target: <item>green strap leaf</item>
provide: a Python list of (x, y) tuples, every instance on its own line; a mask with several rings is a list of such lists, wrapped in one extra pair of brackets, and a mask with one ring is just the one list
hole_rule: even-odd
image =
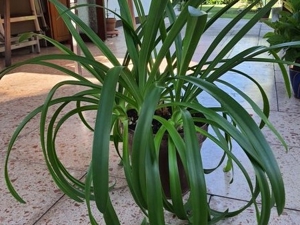
[(92, 164), (93, 178), (94, 192), (97, 206), (100, 211), (105, 214), (110, 201), (108, 192), (109, 190), (109, 172), (108, 168), (109, 156), (109, 148), (112, 117), (111, 117), (115, 101), (115, 97), (117, 85), (118, 80), (123, 68), (121, 67), (114, 67), (108, 71), (107, 75), (104, 81), (103, 87), (100, 98), (96, 119), (94, 133), (93, 147), (92, 154)]
[(202, 158), (200, 154), (200, 148), (196, 134), (196, 130), (195, 129), (193, 120), (191, 114), (186, 110), (182, 110), (183, 126), (184, 134), (184, 138), (186, 146), (187, 168), (187, 175), (189, 179), (190, 189), (191, 189), (190, 194), (190, 198), (189, 198), (192, 208), (192, 215), (193, 215), (191, 219), (193, 224), (206, 225), (208, 220), (208, 213), (207, 192), (203, 166), (202, 163)]

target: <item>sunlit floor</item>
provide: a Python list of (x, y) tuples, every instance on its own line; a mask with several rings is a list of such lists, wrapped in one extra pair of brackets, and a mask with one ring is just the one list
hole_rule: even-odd
[[(39, 143), (39, 118), (33, 119), (26, 127), (17, 141), (11, 156), (10, 175), (16, 188), (28, 204), (20, 204), (10, 195), (5, 185), (3, 168), (7, 146), (13, 131), (27, 113), (42, 103), (48, 91), (56, 82), (67, 79), (68, 77), (56, 71), (35, 65), (29, 65), (14, 70), (0, 81), (0, 201), (0, 224), (7, 225), (35, 224), (40, 225), (46, 224), (50, 225), (65, 224), (75, 225), (90, 224), (85, 204), (72, 201), (59, 190), (51, 179), (44, 163)], [(270, 119), (285, 139), (289, 147), (288, 154), (269, 130), (263, 130), (274, 151), (281, 169), (286, 186), (286, 208), (283, 214), (279, 218), (274, 208), (270, 221), (270, 225), (300, 224), (300, 122), (299, 118), (300, 100), (293, 98), (288, 98), (284, 88), (284, 84), (279, 71), (271, 64), (245, 64), (241, 68), (256, 78), (265, 89), (270, 100), (271, 110)], [(79, 123), (79, 118), (73, 118), (63, 129), (58, 139), (58, 155), (74, 177), (84, 179), (86, 171), (90, 158), (92, 133)], [(242, 176), (238, 170), (234, 174), (234, 182), (230, 184), (232, 173), (222, 173), (222, 168), (212, 176), (207, 176), (208, 200), (213, 209), (224, 210), (228, 209), (233, 210), (244, 205), (249, 196), (249, 192), (243, 179), (238, 178)], [(111, 156), (110, 175), (112, 183), (116, 182), (114, 188), (111, 192), (111, 197), (123, 225), (140, 224), (144, 217), (140, 210), (136, 207), (127, 187), (122, 169), (119, 165), (118, 155), (112, 149)], [(268, 28), (262, 23), (257, 23), (253, 29), (248, 33), (230, 53), (232, 55), (247, 47), (265, 43), (262, 37)], [(194, 58), (196, 62), (216, 34), (229, 20), (222, 19), (203, 36), (202, 45), (198, 47)], [(253, 208), (249, 208), (237, 217), (225, 220), (219, 223), (231, 225), (240, 224), (257, 224)], [(221, 155), (208, 140), (201, 150), (205, 166), (209, 167), (214, 165), (214, 160)], [(107, 44), (121, 60), (126, 49), (121, 28), (120, 36), (107, 39)], [(260, 100), (257, 89), (242, 79), (236, 79), (231, 80), (237, 84), (259, 104)], [(35, 53), (28, 54), (28, 49), (13, 52), (13, 63), (35, 56)], [(165, 223), (183, 225), (187, 221), (178, 221), (169, 213)], [(95, 56), (98, 60), (105, 61), (105, 59), (91, 44), (87, 43)], [(57, 94), (64, 95), (77, 91), (72, 88), (65, 87)], [(56, 52), (52, 47), (42, 48), (41, 55)], [(238, 153), (240, 159), (250, 171), (250, 166), (243, 155)], [(72, 62), (59, 61), (59, 64), (75, 68)], [(104, 224), (102, 217), (95, 211), (99, 224)], [(219, 45), (220, 50), (232, 34), (229, 34), (226, 40)], [(234, 29), (239, 30), (243, 24), (243, 20)], [(209, 99), (206, 104), (214, 104)], [(250, 107), (241, 102), (246, 109)], [(83, 76), (90, 77), (85, 71)], [(203, 101), (206, 96), (199, 96)], [(94, 115), (88, 116), (93, 121)], [(0, 60), (4, 61), (3, 55)], [(230, 74), (227, 79), (231, 79)], [(235, 151), (239, 151), (238, 147)]]

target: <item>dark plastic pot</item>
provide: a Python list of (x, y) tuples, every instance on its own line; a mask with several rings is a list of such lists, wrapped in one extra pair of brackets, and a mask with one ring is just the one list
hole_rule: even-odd
[(294, 97), (299, 99), (300, 97), (300, 71), (292, 69), (291, 67), (289, 70), (289, 71), (291, 83), (293, 89), (294, 95)]
[[(168, 135), (165, 135), (161, 141), (161, 143), (159, 153), (159, 169), (162, 187), (165, 195), (169, 200), (171, 198), (170, 185), (169, 170), (168, 165), (169, 167), (168, 156)], [(181, 188), (182, 194), (183, 195), (185, 194), (190, 190), (187, 177), (181, 160), (180, 159), (178, 153), (177, 155), (177, 160), (178, 170)], [(197, 133), (198, 140), (200, 145), (200, 148), (206, 137), (199, 133)], [(133, 139), (134, 132), (133, 130), (129, 130), (129, 143), (130, 147), (128, 148), (131, 148), (131, 144)], [(205, 124), (201, 126), (202, 129), (207, 130), (209, 125)], [(183, 134), (180, 135), (183, 137)]]
[[(161, 181), (162, 185), (165, 195), (167, 198), (171, 198), (170, 185), (169, 170), (168, 165), (169, 167), (168, 158), (168, 139), (166, 136), (161, 142), (160, 150), (159, 155), (159, 168)], [(178, 153), (177, 156), (177, 161), (179, 176), (182, 194), (183, 195), (187, 193), (190, 190), (188, 180), (181, 160), (180, 159)], [(206, 137), (199, 133), (197, 135), (200, 146), (200, 148), (202, 144), (206, 138)], [(202, 126), (202, 129), (206, 130), (208, 129), (208, 125), (206, 124)]]

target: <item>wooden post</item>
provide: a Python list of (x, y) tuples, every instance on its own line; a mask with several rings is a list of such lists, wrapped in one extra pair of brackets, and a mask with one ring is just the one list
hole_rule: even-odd
[[(97, 7), (96, 9), (97, 21), (98, 30), (97, 33), (99, 37), (103, 40), (106, 40), (106, 27), (105, 16), (105, 12), (104, 8)], [(104, 0), (96, 0), (96, 5), (104, 6)]]
[[(72, 39), (71, 40), (73, 52), (77, 55), (80, 55), (81, 53), (81, 51), (73, 35), (71, 35)], [(75, 62), (75, 72), (79, 74), (80, 75), (82, 75), (82, 70), (81, 66), (79, 62)], [(77, 0), (70, 0), (69, 5), (71, 6), (69, 7), (73, 7), (76, 6), (77, 2)], [(74, 27), (75, 27), (78, 32), (79, 32), (78, 27), (72, 20), (72, 23)], [(77, 14), (77, 10), (76, 9), (72, 9), (72, 12), (75, 14)]]
[(10, 0), (5, 0), (4, 3), (4, 17), (5, 41), (5, 66), (10, 66), (11, 64), (11, 35), (10, 18)]

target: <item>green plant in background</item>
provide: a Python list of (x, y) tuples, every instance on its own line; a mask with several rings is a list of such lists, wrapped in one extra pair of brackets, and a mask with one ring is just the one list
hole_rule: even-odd
[[(286, 10), (281, 11), (278, 21), (263, 21), (268, 25), (275, 30), (265, 34), (264, 36), (267, 40), (271, 46), (272, 46), (288, 42), (296, 41), (300, 41), (300, 1), (296, 0), (284, 0), (283, 5)], [(300, 46), (283, 46), (282, 48), (278, 48), (277, 51), (284, 50), (283, 58), (288, 61), (293, 62), (300, 58)]]
[(257, 8), (260, 8), (267, 4), (269, 1), (270, 0), (262, 0), (258, 1), (258, 2), (254, 0), (247, 0), (248, 5), (249, 4), (252, 4), (253, 2), (257, 2), (257, 3), (256, 7), (257, 5)]
[(269, 0), (261, 0), (260, 3), (261, 7), (262, 6), (266, 5)]
[[(214, 52), (219, 44), (235, 26), (259, 1), (253, 3), (234, 18), (217, 35), (201, 58), (191, 66), (192, 57), (203, 34), (215, 21), (238, 1), (233, 1), (207, 21), (207, 14), (197, 9), (204, 0), (189, 0), (177, 17), (174, 8), (178, 1), (151, 1), (148, 17), (145, 13), (140, 0), (134, 1), (141, 23), (138, 28), (134, 30), (127, 0), (119, 0), (120, 15), (123, 25), (125, 40), (128, 51), (122, 64), (100, 38), (83, 22), (57, 0), (49, 0), (56, 8), (81, 49), (82, 56), (76, 55), (66, 46), (47, 37), (40, 35), (63, 52), (62, 54), (44, 55), (15, 64), (3, 70), (1, 76), (15, 68), (27, 64), (37, 64), (54, 68), (73, 78), (56, 84), (49, 93), (43, 105), (32, 111), (17, 128), (9, 143), (5, 166), (5, 177), (9, 191), (21, 202), (25, 202), (15, 190), (9, 176), (9, 158), (14, 142), (25, 125), (40, 112), (40, 142), (49, 171), (59, 188), (67, 195), (77, 201), (86, 200), (89, 216), (92, 224), (97, 224), (91, 212), (90, 201), (95, 200), (98, 210), (102, 213), (107, 224), (120, 224), (119, 219), (109, 195), (109, 163), (110, 141), (114, 142), (124, 169), (127, 182), (134, 200), (148, 219), (149, 223), (155, 225), (165, 224), (164, 210), (172, 212), (179, 218), (195, 225), (212, 224), (225, 218), (235, 216), (250, 206), (254, 205), (258, 224), (268, 224), (271, 209), (275, 204), (278, 214), (283, 212), (285, 201), (284, 185), (281, 174), (272, 150), (261, 131), (262, 126), (266, 125), (284, 142), (267, 118), (269, 114), (269, 103), (263, 88), (249, 75), (235, 67), (245, 62), (277, 62), (282, 70), (283, 75), (287, 76), (282, 60), (272, 51), (274, 58), (264, 57), (260, 55), (277, 47), (253, 46), (230, 58), (225, 57), (236, 44), (277, 1), (272, 0), (239, 30), (218, 53)], [(220, 212), (211, 208), (207, 201), (206, 173), (213, 175), (216, 168), (203, 168), (200, 146), (197, 136), (200, 133), (224, 151), (219, 167), (226, 158), (235, 168), (242, 171), (252, 197), (247, 204), (236, 210)], [(90, 165), (84, 182), (73, 177), (64, 166), (56, 154), (56, 137), (61, 127), (72, 115), (79, 115), (83, 124), (94, 132), (93, 146)], [(228, 72), (247, 78), (257, 86), (261, 94), (264, 104), (262, 109), (237, 87), (221, 79)], [(171, 196), (168, 200), (162, 188), (159, 170), (159, 148), (164, 135), (168, 135), (168, 158)], [(113, 65), (109, 67), (96, 60), (74, 27), (73, 21)], [(94, 83), (73, 71), (52, 63), (54, 59), (76, 61), (98, 81)], [(243, 106), (221, 88), (220, 83), (233, 90), (249, 103), (255, 113), (261, 120), (259, 124), (255, 122)], [(182, 162), (190, 190), (188, 200), (182, 197), (177, 165), (179, 158)], [(245, 152), (254, 170), (248, 171), (231, 150), (232, 140)], [(67, 85), (80, 86), (85, 89), (69, 96), (61, 97), (53, 97), (57, 90)], [(133, 109), (138, 118), (135, 128), (132, 142), (129, 146), (129, 129), (132, 121), (127, 113)], [(218, 104), (213, 107), (206, 106), (198, 97), (202, 92), (215, 99)], [(83, 113), (87, 111), (95, 111), (97, 115), (95, 124), (89, 124)], [(210, 128), (209, 132), (199, 126), (198, 122), (208, 124)], [(53, 115), (49, 116), (49, 108), (58, 105)], [(69, 110), (65, 108), (74, 102), (76, 107)], [(154, 122), (159, 125), (155, 132), (151, 128)], [(250, 179), (250, 174), (255, 174), (255, 180)], [(158, 110), (165, 112), (157, 115)], [(210, 60), (212, 53), (216, 55)], [(50, 116), (49, 124), (46, 120)]]
[(207, 0), (203, 2), (205, 3), (204, 4), (213, 5), (216, 4), (214, 5), (229, 4), (232, 2), (234, 1), (232, 0)]
[[(222, 18), (233, 18), (237, 16), (243, 9), (247, 7), (247, 5), (245, 4), (237, 4), (233, 6), (220, 16)], [(225, 5), (208, 5), (204, 4), (202, 5), (201, 5), (200, 9), (207, 12), (208, 13), (208, 17), (212, 17), (213, 16), (225, 7)], [(245, 14), (243, 18), (246, 19), (250, 19), (255, 15), (257, 11), (256, 9), (252, 9), (246, 14)]]
[[(274, 21), (265, 21), (265, 23), (275, 30), (265, 34), (264, 36), (267, 40), (271, 46), (279, 45), (284, 43), (291, 42), (295, 42), (300, 41), (300, 1), (296, 0), (283, 0), (283, 10), (280, 12), (278, 20)], [(299, 64), (300, 62), (300, 45), (292, 46), (288, 46), (284, 45), (276, 49), (276, 53), (283, 49), (282, 54), (283, 52), (282, 58), (287, 61), (287, 65), (289, 65), (290, 81), (294, 93), (294, 97), (300, 98), (300, 66), (294, 64), (295, 62)]]

